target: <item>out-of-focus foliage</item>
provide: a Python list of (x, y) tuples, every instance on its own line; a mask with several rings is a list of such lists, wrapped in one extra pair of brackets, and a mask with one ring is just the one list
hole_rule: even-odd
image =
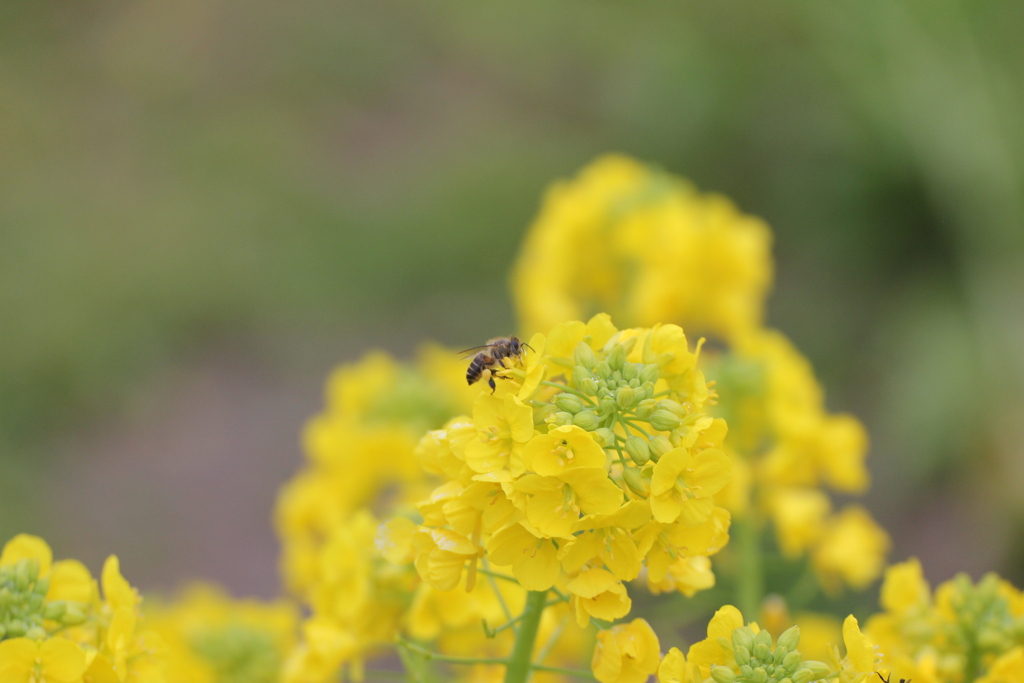
[(0, 432), (0, 458), (9, 475), (0, 484), (0, 536), (8, 537), (26, 516), (38, 453), (81, 415), (105, 412), (172, 355), (219, 338), (271, 337), (287, 359), (302, 354), (301, 337), (335, 332), (372, 311), (382, 331), (401, 316), (417, 316), (419, 337), (474, 341), (513, 326), (503, 291), (507, 269), (543, 186), (610, 148), (633, 154), (733, 198), (742, 211), (765, 217), (775, 230), (779, 276), (768, 318), (813, 359), (834, 407), (862, 415), (874, 437), (878, 511), (924, 506), (923, 486), (960, 471), (992, 500), (1019, 507), (1011, 493), (1021, 482), (1024, 291), (1024, 46), (1019, 39), (1024, 9), (1012, 3), (910, 2), (613, 4), (588, 2), (491, 4), (387, 2), (94, 1), (70, 3), (8, 3), (0, 8)]

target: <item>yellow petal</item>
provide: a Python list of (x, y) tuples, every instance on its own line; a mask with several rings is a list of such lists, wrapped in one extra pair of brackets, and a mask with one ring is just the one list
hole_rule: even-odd
[(134, 608), (138, 601), (137, 596), (134, 590), (121, 574), (119, 567), (119, 561), (116, 555), (110, 555), (104, 564), (101, 577), (104, 597), (106, 601), (116, 608), (128, 607)]
[(94, 592), (94, 583), (90, 572), (82, 563), (76, 560), (62, 560), (53, 564), (50, 576), (50, 586), (47, 596), (47, 600), (64, 600), (85, 603), (89, 603), (92, 599)]
[(699, 496), (711, 496), (718, 492), (728, 483), (731, 476), (731, 462), (729, 458), (723, 451), (716, 449), (707, 449), (696, 455), (693, 459), (691, 467), (693, 471), (686, 478), (688, 484), (692, 487), (700, 486)]
[(847, 656), (858, 672), (870, 672), (874, 670), (874, 647), (859, 628), (858, 621), (853, 615), (849, 615), (843, 623), (843, 637), (847, 650)]
[(33, 669), (39, 653), (39, 648), (36, 642), (27, 638), (15, 638), (0, 642), (0, 683), (27, 683), (29, 676)]
[(76, 643), (66, 639), (57, 637), (48, 640), (42, 643), (39, 649), (39, 655), (45, 675), (44, 680), (55, 683), (71, 683), (80, 679), (85, 671), (86, 667), (86, 656)]
[(52, 563), (52, 552), (49, 546), (42, 538), (27, 534), (19, 534), (6, 543), (0, 556), (0, 566), (12, 564), (22, 559), (36, 559), (39, 563), (40, 575), (45, 576), (49, 573)]

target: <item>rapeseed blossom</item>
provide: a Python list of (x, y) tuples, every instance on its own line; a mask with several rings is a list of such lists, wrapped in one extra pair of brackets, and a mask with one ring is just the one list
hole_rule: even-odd
[[(742, 214), (725, 198), (699, 195), (686, 181), (619, 155), (597, 159), (573, 180), (553, 185), (525, 241), (513, 274), (513, 293), (524, 329), (534, 330), (596, 308), (613, 312), (616, 320), (632, 326), (671, 322), (707, 335), (714, 340), (700, 355), (700, 368), (713, 383), (714, 397), (706, 411), (731, 425), (721, 449), (733, 460), (733, 476), (718, 502), (731, 512), (738, 526), (751, 528), (735, 552), (748, 557), (762, 554), (762, 530), (771, 525), (783, 554), (795, 562), (808, 561), (823, 590), (835, 594), (845, 586), (863, 590), (881, 575), (889, 545), (888, 536), (862, 507), (835, 511), (826, 488), (842, 494), (863, 494), (870, 483), (864, 463), (868, 440), (863, 426), (851, 415), (829, 413), (810, 364), (780, 332), (764, 327), (764, 302), (772, 281), (771, 232), (762, 220)], [(756, 570), (750, 570), (745, 609), (759, 610), (760, 589)], [(667, 500), (659, 493), (655, 507)]]
[[(55, 561), (44, 540), (18, 535), (0, 552), (0, 683), (329, 683), (394, 677), (399, 663), (413, 683), (454, 680), (478, 683), (559, 683), (580, 678), (612, 683), (863, 683), (883, 674), (922, 683), (1024, 683), (1024, 594), (992, 574), (975, 584), (964, 575), (931, 590), (916, 559), (884, 569), (891, 539), (860, 504), (835, 509), (831, 494), (860, 495), (869, 487), (866, 431), (854, 416), (829, 412), (811, 365), (782, 333), (765, 327), (764, 301), (772, 280), (771, 233), (762, 220), (742, 214), (725, 198), (700, 194), (682, 180), (622, 156), (608, 156), (548, 192), (512, 275), (524, 346), (480, 382), (466, 386), (466, 363), (449, 350), (427, 345), (413, 364), (377, 352), (336, 370), (327, 383), (326, 407), (304, 429), (305, 467), (282, 488), (275, 515), (287, 598), (271, 602), (233, 600), (213, 586), (194, 585), (172, 601), (142, 603), (112, 555), (98, 581), (76, 560)], [(710, 617), (703, 640), (664, 647), (679, 634), (657, 633), (639, 613), (652, 598), (686, 620), (706, 617), (694, 595), (711, 600), (731, 591), (740, 609), (726, 603)], [(818, 598), (868, 588), (885, 570), (880, 612), (865, 621), (805, 610)], [(775, 563), (803, 575), (779, 585), (762, 567), (776, 549)]]
[(295, 645), (299, 613), (296, 605), (284, 600), (266, 603), (254, 600), (235, 600), (226, 595), (223, 590), (213, 585), (197, 583), (187, 587), (175, 600), (167, 602), (151, 601), (144, 610), (147, 621), (164, 643), (167, 660), (166, 683), (275, 683), (279, 680), (283, 661)]
[(166, 659), (162, 642), (158, 636), (145, 628), (139, 609), (141, 598), (121, 574), (117, 556), (110, 556), (105, 563), (98, 586), (85, 565), (75, 560), (54, 561), (51, 549), (43, 539), (22, 533), (8, 541), (0, 554), (0, 683), (162, 683)]
[(962, 574), (938, 586), (933, 592), (924, 577), (921, 564), (915, 559), (886, 568), (880, 601), (883, 611), (867, 621), (867, 633), (888, 655), (887, 666), (903, 677), (926, 683), (951, 683), (957, 681), (1024, 681), (1024, 670), (1021, 666), (1021, 653), (1024, 649), (1024, 594), (994, 574), (988, 574), (976, 584)]
[[(632, 603), (624, 584), (636, 578), (651, 556), (651, 580), (657, 583), (681, 567), (675, 560), (712, 555), (727, 542), (728, 512), (715, 504), (714, 496), (729, 481), (730, 463), (720, 447), (727, 427), (702, 411), (710, 393), (696, 365), (699, 349), (691, 350), (680, 327), (618, 330), (603, 313), (586, 322), (570, 322), (533, 336), (522, 368), (511, 367), (493, 395), (481, 389), (471, 416), (456, 417), (443, 429), (429, 434), (423, 443), (428, 461), (465, 463), (448, 467), (455, 475), (417, 505), (422, 522), (403, 540), (421, 578), (439, 590), (475, 587), (479, 568), (506, 570), (528, 591), (565, 589), (581, 628), (593, 618), (609, 621), (626, 616)], [(397, 546), (395, 527), (387, 526), (382, 542)]]
[(606, 311), (617, 321), (640, 326), (676, 321), (692, 332), (730, 339), (762, 324), (764, 300), (772, 279), (771, 232), (762, 220), (740, 213), (725, 196), (699, 194), (688, 182), (624, 156), (609, 155), (596, 160), (571, 181), (556, 183), (548, 190), (539, 213), (527, 235), (513, 273), (513, 296), (523, 330), (530, 333), (551, 328), (565, 320), (582, 319)]

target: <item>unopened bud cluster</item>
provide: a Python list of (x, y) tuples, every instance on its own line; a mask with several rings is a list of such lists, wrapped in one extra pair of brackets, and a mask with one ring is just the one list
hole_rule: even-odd
[(72, 602), (46, 600), (50, 582), (48, 577), (40, 577), (39, 561), (33, 559), (22, 559), (12, 564), (0, 567), (0, 640), (7, 638), (27, 637), (36, 640), (43, 640), (47, 635), (43, 620), (54, 621), (66, 626), (75, 625), (84, 622), (85, 614), (82, 606)]
[(826, 677), (831, 669), (825, 663), (811, 660), (805, 661), (797, 648), (800, 637), (799, 627), (794, 626), (782, 633), (773, 648), (772, 637), (765, 629), (755, 634), (750, 627), (744, 626), (733, 631), (731, 642), (723, 637), (718, 642), (725, 651), (732, 651), (736, 667), (712, 666), (710, 675), (716, 683), (808, 683)]
[(961, 574), (953, 579), (948, 593), (949, 603), (956, 620), (955, 625), (951, 624), (946, 635), (952, 643), (965, 652), (977, 652), (994, 655), (1003, 653), (1024, 641), (1024, 616), (1014, 615), (1006, 596), (1000, 589), (1000, 581), (996, 575), (988, 574), (974, 586), (967, 575)]
[(681, 403), (668, 397), (676, 393), (655, 389), (661, 374), (659, 362), (666, 359), (650, 358), (651, 362), (631, 362), (627, 360), (636, 346), (637, 338), (633, 337), (610, 346), (600, 360), (589, 344), (581, 341), (576, 347), (573, 357), (575, 364), (568, 378), (567, 391), (557, 395), (553, 400), (554, 411), (545, 418), (551, 426), (574, 425), (592, 433), (597, 443), (620, 454), (623, 482), (636, 496), (649, 496), (650, 472), (631, 469), (630, 464), (643, 468), (658, 462), (663, 455), (677, 446), (684, 432), (703, 415), (687, 402)]

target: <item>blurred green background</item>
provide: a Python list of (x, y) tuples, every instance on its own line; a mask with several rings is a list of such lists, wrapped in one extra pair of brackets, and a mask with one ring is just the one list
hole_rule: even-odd
[(191, 576), (221, 579), (237, 592), (276, 592), (276, 546), (269, 519), (276, 487), (300, 465), (299, 430), (318, 405), (328, 369), (374, 345), (407, 354), (425, 337), (464, 347), (513, 329), (506, 274), (546, 185), (610, 150), (635, 155), (732, 197), (744, 211), (765, 217), (776, 231), (777, 284), (768, 315), (814, 362), (833, 408), (859, 414), (873, 435), (871, 509), (895, 537), (894, 559), (920, 555), (931, 580), (995, 569), (1024, 585), (1024, 47), (1024, 4), (932, 1), (639, 3), (591, 1), (492, 3), (384, 1), (101, 0), (0, 3), (0, 537), (27, 530), (47, 536), (60, 557), (77, 556), (96, 570), (105, 554), (118, 552), (127, 575), (148, 589), (170, 588)]

